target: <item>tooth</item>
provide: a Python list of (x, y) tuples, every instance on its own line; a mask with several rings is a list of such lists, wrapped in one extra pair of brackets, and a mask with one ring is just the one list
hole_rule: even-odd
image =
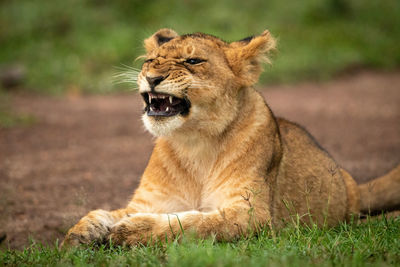
[(166, 109), (166, 112), (169, 112), (170, 108), (168, 106)]
[(173, 101), (173, 97), (171, 96), (169, 96), (169, 101), (171, 105)]
[(150, 107), (150, 110), (153, 111), (154, 111), (153, 107)]
[(149, 102), (150, 104), (152, 99), (152, 98), (150, 94), (148, 94)]

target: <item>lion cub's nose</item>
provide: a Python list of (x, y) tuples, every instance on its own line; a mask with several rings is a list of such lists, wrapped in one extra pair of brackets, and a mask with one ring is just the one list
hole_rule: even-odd
[(147, 80), (152, 91), (155, 87), (162, 82), (165, 78), (164, 76), (150, 77), (146, 76), (146, 80)]

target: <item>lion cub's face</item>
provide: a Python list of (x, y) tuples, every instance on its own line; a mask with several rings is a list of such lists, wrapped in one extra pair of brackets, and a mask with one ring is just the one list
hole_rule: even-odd
[(233, 118), (238, 109), (238, 93), (242, 87), (250, 86), (256, 82), (261, 71), (260, 62), (262, 55), (273, 47), (273, 40), (266, 31), (260, 36), (229, 44), (215, 37), (199, 33), (179, 36), (173, 31), (166, 28), (157, 32), (145, 41), (145, 47), (147, 51), (146, 58), (138, 78), (139, 91), (143, 97), (144, 107), (143, 121), (147, 129), (155, 136), (169, 136), (176, 131), (184, 131), (188, 134), (192, 131), (204, 131), (210, 134), (217, 134), (222, 131)]

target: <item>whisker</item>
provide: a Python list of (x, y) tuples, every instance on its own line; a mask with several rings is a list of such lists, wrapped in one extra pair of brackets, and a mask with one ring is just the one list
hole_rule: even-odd
[(128, 75), (116, 75), (112, 77), (114, 80), (119, 81), (133, 81), (131, 80), (137, 81), (138, 79), (137, 77), (133, 77)]
[(112, 77), (112, 83), (115, 84), (127, 84), (134, 85), (134, 90), (138, 90), (137, 82), (139, 74), (141, 70), (125, 64), (121, 64), (121, 66), (115, 66), (114, 68), (118, 70)]
[(131, 79), (130, 78), (138, 80), (136, 79), (138, 79), (138, 75), (135, 73), (126, 72), (123, 72), (119, 73), (115, 73), (112, 77), (116, 79), (123, 78), (127, 78)]
[(134, 71), (139, 72), (142, 70), (137, 68), (136, 68), (132, 66), (129, 66), (125, 64), (121, 63), (121, 66), (116, 66), (113, 68), (119, 69), (124, 71), (126, 70), (130, 70)]

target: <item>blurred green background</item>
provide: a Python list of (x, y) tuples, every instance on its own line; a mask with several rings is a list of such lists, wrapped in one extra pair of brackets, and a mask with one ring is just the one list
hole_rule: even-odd
[(204, 32), (218, 36), (228, 41), (234, 41), (269, 29), (279, 40), (278, 50), (274, 57), (274, 64), (268, 67), (261, 80), (261, 84), (276, 83), (292, 83), (301, 80), (318, 80), (331, 78), (336, 74), (359, 68), (394, 69), (400, 65), (400, 0), (309, 0), (297, 1), (265, 0), (231, 1), (197, 0), (171, 1), (113, 0), (0, 0), (0, 70), (2, 77), (2, 90), (13, 85), (3, 81), (11, 75), (18, 76), (15, 84), (23, 90), (42, 94), (62, 94), (70, 92), (95, 93), (119, 90), (127, 90), (126, 86), (112, 86), (111, 82), (115, 67), (124, 64), (140, 68), (141, 62), (133, 60), (144, 52), (142, 45), (143, 40), (159, 28), (170, 27), (179, 33)]

